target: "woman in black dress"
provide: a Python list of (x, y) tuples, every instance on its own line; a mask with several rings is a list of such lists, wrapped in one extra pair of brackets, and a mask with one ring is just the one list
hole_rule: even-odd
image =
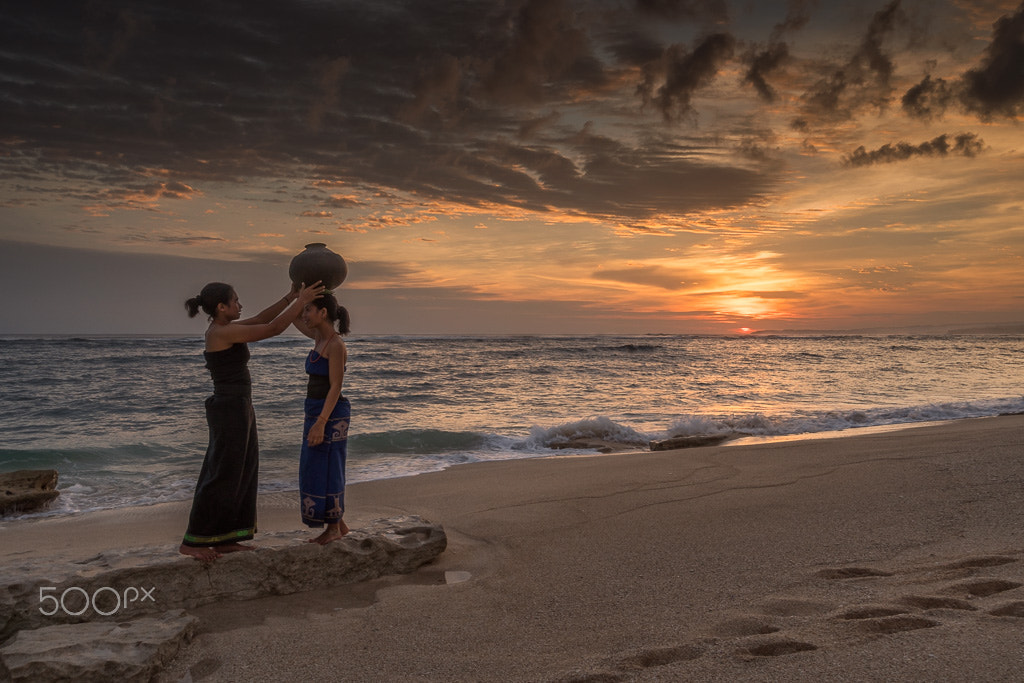
[(239, 542), (252, 539), (256, 529), (256, 513), (258, 462), (258, 437), (251, 397), (251, 380), (247, 364), (250, 356), (247, 344), (280, 334), (293, 322), (307, 304), (320, 295), (324, 289), (319, 282), (311, 286), (291, 289), (290, 293), (252, 318), (241, 319), (242, 306), (233, 288), (225, 283), (209, 283), (198, 296), (185, 302), (190, 317), (196, 316), (201, 308), (209, 317), (210, 324), (205, 334), (204, 356), (214, 384), (214, 393), (205, 402), (209, 434), (209, 443), (196, 487), (188, 527), (178, 552), (205, 561), (215, 560), (223, 553), (253, 549)]

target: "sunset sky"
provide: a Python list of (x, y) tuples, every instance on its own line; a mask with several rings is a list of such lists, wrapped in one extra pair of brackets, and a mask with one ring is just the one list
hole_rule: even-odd
[(0, 15), (0, 283), (9, 301), (0, 317), (0, 334), (200, 333), (205, 323), (187, 318), (182, 303), (211, 279), (233, 283), (248, 314), (286, 293), (288, 261), (309, 242), (325, 242), (349, 263), (349, 279), (339, 290), (357, 333), (736, 333), (742, 330), (848, 329), (1024, 323), (1024, 4), (1016, 0), (779, 1), (729, 0), (347, 0), (175, 2), (148, 0), (57, 2), (5, 2)]

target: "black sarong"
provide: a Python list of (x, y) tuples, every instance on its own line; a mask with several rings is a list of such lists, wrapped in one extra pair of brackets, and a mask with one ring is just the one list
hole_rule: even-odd
[(250, 397), (247, 392), (241, 391), (236, 395), (217, 393), (207, 399), (205, 404), (209, 431), (209, 444), (196, 487), (187, 531), (183, 541), (183, 545), (199, 547), (214, 546), (252, 539), (256, 530), (256, 513), (258, 478), (258, 439), (255, 416)]

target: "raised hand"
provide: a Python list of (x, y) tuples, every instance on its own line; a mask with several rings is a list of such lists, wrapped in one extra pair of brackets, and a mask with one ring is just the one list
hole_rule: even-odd
[(297, 297), (301, 305), (300, 309), (306, 307), (304, 306), (322, 295), (326, 288), (322, 285), (322, 281), (318, 281), (312, 285), (306, 286), (304, 282)]

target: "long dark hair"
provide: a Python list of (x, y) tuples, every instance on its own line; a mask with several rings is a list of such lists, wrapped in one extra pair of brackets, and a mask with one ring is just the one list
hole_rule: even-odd
[(185, 307), (190, 318), (195, 317), (201, 308), (211, 318), (216, 315), (218, 304), (229, 305), (234, 291), (232, 286), (224, 283), (213, 282), (206, 285), (198, 295), (185, 301)]
[(346, 335), (350, 332), (350, 320), (349, 313), (345, 307), (339, 304), (333, 293), (329, 292), (324, 292), (321, 296), (315, 299), (310, 303), (319, 309), (326, 309), (328, 318), (331, 322), (336, 324), (339, 334)]

